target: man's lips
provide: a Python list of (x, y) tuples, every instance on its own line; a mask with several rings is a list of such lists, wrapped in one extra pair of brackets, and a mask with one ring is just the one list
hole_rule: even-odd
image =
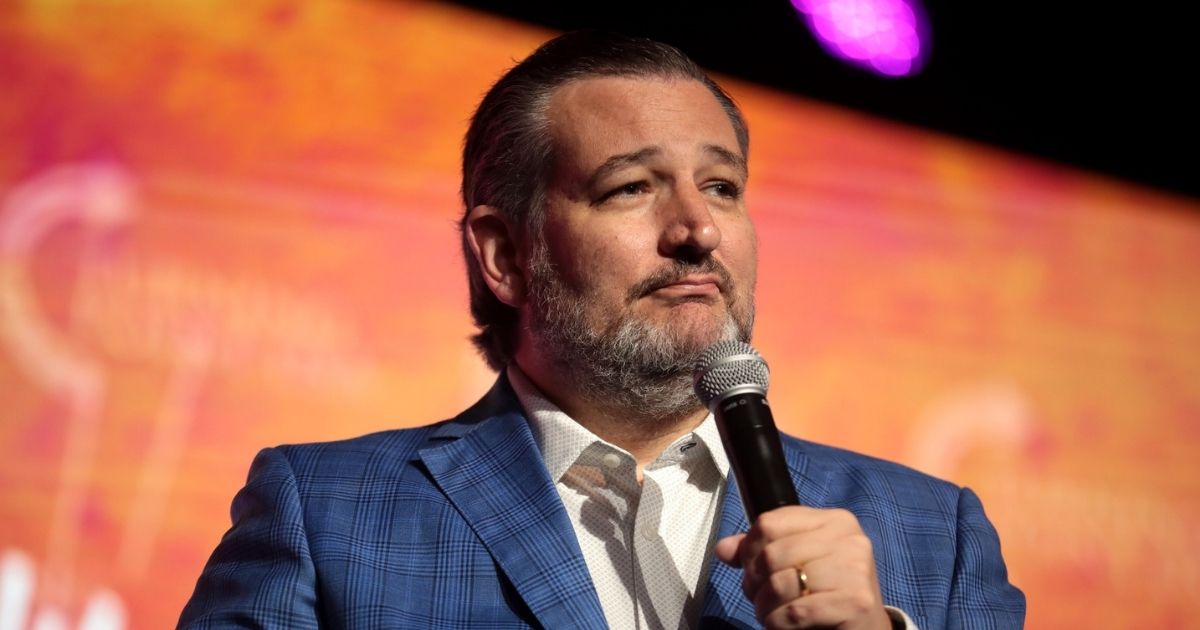
[(657, 271), (632, 287), (628, 294), (627, 299), (630, 304), (641, 298), (656, 295), (667, 298), (699, 298), (708, 299), (721, 294), (732, 297), (733, 283), (729, 273), (721, 264), (710, 256), (693, 265), (678, 261)]
[(669, 295), (675, 297), (698, 296), (709, 296), (721, 293), (722, 280), (719, 275), (713, 274), (687, 276), (661, 285), (654, 289), (652, 293)]

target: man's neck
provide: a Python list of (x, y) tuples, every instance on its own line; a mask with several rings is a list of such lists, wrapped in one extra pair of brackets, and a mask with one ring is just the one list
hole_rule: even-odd
[(576, 422), (602, 439), (629, 452), (637, 461), (639, 471), (659, 457), (663, 451), (680, 437), (693, 431), (708, 414), (699, 404), (693, 409), (673, 417), (649, 416), (643, 410), (618, 408), (601, 400), (592, 400), (562, 372), (541, 368), (540, 364), (517, 360), (517, 367), (542, 394)]

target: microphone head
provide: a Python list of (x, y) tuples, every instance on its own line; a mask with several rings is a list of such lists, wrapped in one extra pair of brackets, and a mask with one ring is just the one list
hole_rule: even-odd
[(704, 405), (711, 409), (719, 402), (733, 395), (754, 392), (765, 396), (769, 381), (769, 370), (766, 362), (752, 346), (743, 341), (719, 341), (705, 351), (697, 362), (693, 375), (695, 393)]

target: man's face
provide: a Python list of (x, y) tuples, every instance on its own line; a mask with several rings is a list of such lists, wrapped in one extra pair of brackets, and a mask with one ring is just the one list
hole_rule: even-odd
[(703, 84), (686, 79), (604, 77), (575, 81), (556, 90), (547, 113), (557, 153), (556, 168), (548, 187), (543, 242), (533, 249), (530, 262), (534, 336), (558, 348), (542, 348), (562, 355), (563, 345), (578, 346), (582, 341), (560, 338), (565, 334), (595, 345), (624, 344), (625, 348), (573, 348), (561, 360), (597, 359), (596, 352), (631, 355), (611, 358), (615, 367), (629, 368), (629, 360), (657, 362), (640, 369), (650, 374), (690, 369), (699, 353), (720, 338), (748, 339), (753, 319), (753, 292), (756, 270), (756, 237), (744, 205), (745, 160), (726, 112)]

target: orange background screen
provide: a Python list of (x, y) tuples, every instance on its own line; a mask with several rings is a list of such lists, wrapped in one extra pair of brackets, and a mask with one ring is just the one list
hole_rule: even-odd
[[(456, 228), (459, 147), (471, 110), (492, 80), (551, 33), (450, 7), (403, 2), (254, 0), (231, 2), (9, 2), (0, 7), (0, 573), (6, 629), (58, 620), (64, 628), (171, 627), (228, 520), (228, 505), (257, 449), (279, 443), (336, 438), (445, 419), (475, 400), (494, 379), (465, 339), (471, 334)], [(896, 460), (976, 489), (998, 528), (1013, 580), (1029, 595), (1029, 627), (1200, 627), (1200, 466), (1200, 204), (878, 120), (734, 81), (725, 82), (747, 114), (753, 136), (749, 204), (761, 238), (757, 345), (773, 366), (772, 405), (785, 431)]]

